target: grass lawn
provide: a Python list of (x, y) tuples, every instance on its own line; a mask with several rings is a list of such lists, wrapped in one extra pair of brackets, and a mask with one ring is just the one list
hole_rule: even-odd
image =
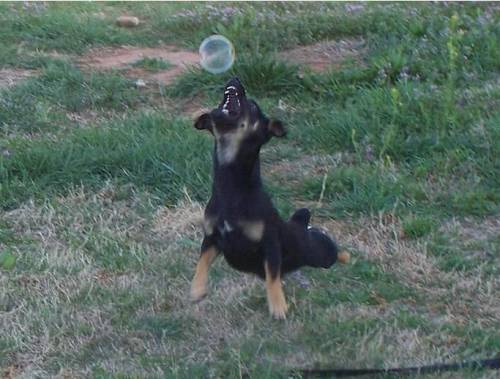
[[(460, 3), (15, 3), (3, 2), (0, 11), (0, 377), (117, 378), (288, 378), (293, 368), (386, 368), (498, 357), (500, 349), (500, 7), (493, 3), (468, 4)], [(225, 81), (236, 74), (267, 114), (284, 120), (289, 130), (288, 138), (271, 142), (262, 152), (264, 182), (284, 218), (303, 205), (313, 209), (313, 223), (327, 229), (352, 256), (351, 263), (328, 270), (307, 269), (285, 278), (285, 291), (290, 307), (286, 322), (274, 321), (268, 313), (263, 282), (233, 270), (220, 258), (211, 270), (209, 297), (195, 305), (187, 297), (202, 237), (201, 218), (211, 187), (211, 138), (192, 127), (193, 115), (218, 104)], [(217, 32), (232, 40), (238, 56), (231, 71), (213, 76), (192, 63), (201, 40)], [(496, 371), (465, 371), (424, 376), (430, 378), (495, 378)], [(136, 28), (121, 28), (113, 21), (123, 14), (136, 16), (142, 21)]]

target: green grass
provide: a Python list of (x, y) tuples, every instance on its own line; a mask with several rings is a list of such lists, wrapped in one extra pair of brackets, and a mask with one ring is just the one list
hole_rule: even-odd
[(410, 217), (405, 220), (403, 224), (403, 231), (407, 237), (412, 238), (420, 238), (429, 234), (433, 230), (434, 230), (436, 226), (434, 221), (430, 217), (422, 216)]
[(238, 76), (243, 82), (248, 83), (248, 91), (256, 96), (266, 96), (275, 95), (279, 93), (298, 93), (306, 84), (300, 79), (297, 65), (288, 64), (279, 60), (269, 55), (241, 55), (230, 70), (219, 77), (205, 72), (200, 69), (193, 69), (178, 79), (174, 85), (167, 91), (170, 95), (175, 97), (184, 96), (190, 96), (203, 91), (213, 98), (220, 98), (220, 93), (221, 83), (227, 82), (231, 77)]
[(1, 205), (9, 208), (17, 206), (28, 198), (39, 198), (49, 194), (63, 194), (65, 190), (82, 185), (88, 188), (97, 188), (110, 180), (131, 184), (148, 188), (153, 192), (158, 191), (166, 203), (175, 204), (185, 189), (196, 199), (206, 198), (209, 189), (208, 181), (210, 169), (210, 149), (207, 140), (199, 138), (195, 129), (183, 120), (174, 120), (155, 114), (140, 114), (124, 122), (112, 121), (106, 127), (77, 130), (60, 139), (55, 140), (49, 137), (28, 140), (23, 138), (11, 139), (5, 147), (11, 152), (9, 157), (0, 158), (0, 171), (2, 200)]
[(315, 303), (326, 307), (336, 304), (363, 304), (375, 306), (388, 302), (391, 303), (399, 301), (410, 301), (416, 297), (412, 289), (401, 283), (398, 278), (389, 273), (384, 272), (383, 268), (372, 262), (358, 260), (353, 262), (351, 266), (345, 270), (345, 275), (349, 277), (352, 281), (348, 286), (344, 285), (342, 278), (338, 278), (338, 273), (331, 274), (326, 272), (318, 275), (318, 279), (329, 285), (320, 285), (317, 291), (312, 291), (309, 295)]
[(71, 63), (60, 61), (50, 61), (42, 70), (39, 76), (27, 80), (8, 90), (0, 90), (0, 133), (7, 134), (24, 132), (29, 133), (55, 131), (69, 122), (65, 114), (70, 112), (79, 113), (86, 111), (101, 111), (105, 110), (124, 111), (139, 104), (144, 96), (139, 93), (131, 80), (125, 78), (116, 73), (103, 73), (95, 72), (85, 73)]
[[(306, 3), (142, 4), (112, 2), (83, 4), (0, 3), (0, 69), (30, 69), (32, 75), (0, 90), (0, 288), (0, 376), (7, 372), (26, 377), (216, 377), (285, 378), (294, 367), (388, 367), (495, 357), (498, 352), (498, 294), (500, 187), (500, 14), (493, 4), (384, 4)], [(313, 210), (313, 224), (326, 228), (353, 257), (350, 264), (325, 270), (303, 269), (304, 278), (286, 277), (285, 290), (290, 309), (286, 323), (269, 319), (263, 283), (236, 272), (218, 259), (210, 273), (210, 293), (204, 301), (192, 305), (187, 297), (201, 239), (200, 215), (210, 193), (212, 136), (194, 129), (187, 107), (215, 106), (228, 77), (239, 75), (249, 93), (269, 116), (283, 119), (289, 131), (287, 138), (273, 140), (262, 152), (264, 183), (284, 218), (303, 205)], [(79, 65), (79, 57), (90, 49), (126, 45), (159, 47), (167, 43), (194, 50), (204, 38), (221, 32), (233, 42), (237, 55), (233, 68), (220, 76), (194, 68), (185, 71), (170, 85), (139, 88), (122, 71), (89, 69)], [(357, 56), (321, 73), (280, 56), (282, 50), (325, 40), (362, 40)], [(152, 71), (169, 69), (168, 61), (144, 57), (135, 66)], [(432, 378), (493, 378), (492, 372), (464, 372), (425, 376)], [(121, 14), (137, 15), (142, 23), (133, 29), (119, 28), (114, 21)]]
[(473, 273), (480, 269), (484, 277), (493, 277), (499, 273), (498, 265), (500, 246), (500, 241), (493, 228), (491, 231), (487, 224), (480, 229), (483, 234), (478, 234), (476, 238), (472, 238), (460, 235), (459, 231), (453, 231), (446, 233), (433, 233), (429, 242), (428, 248), (430, 253), (437, 258), (439, 267), (444, 271), (451, 272), (457, 271)]
[[(161, 41), (178, 43), (194, 48), (208, 35), (214, 33), (222, 33), (232, 40), (239, 49), (246, 49), (266, 52), (276, 50), (277, 46), (290, 46), (307, 43), (339, 34), (348, 35), (360, 33), (363, 27), (359, 18), (346, 18), (343, 8), (334, 4), (325, 4), (308, 7), (297, 4), (272, 4), (265, 7), (261, 5), (217, 5), (209, 7), (191, 4), (186, 8), (182, 5), (170, 3), (154, 5), (107, 5), (83, 4), (72, 6), (64, 4), (51, 4), (47, 6), (23, 6), (19, 4), (3, 4), (5, 10), (0, 17), (0, 31), (3, 37), (3, 48), (0, 57), (0, 64), (19, 65), (16, 46), (22, 44), (27, 51), (50, 51), (54, 49), (59, 51), (80, 53), (93, 46), (133, 44), (142, 45), (154, 45)], [(120, 28), (114, 22), (116, 17), (123, 12), (136, 15), (142, 20), (140, 27), (132, 29)], [(290, 11), (306, 20), (307, 28), (290, 17)], [(250, 28), (259, 29), (261, 33), (254, 36), (245, 32)]]

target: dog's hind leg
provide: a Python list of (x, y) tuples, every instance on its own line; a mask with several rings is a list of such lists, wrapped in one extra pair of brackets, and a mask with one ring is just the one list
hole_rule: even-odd
[[(280, 319), (285, 319), (288, 307), (285, 298), (282, 286), (281, 277), (281, 252), (279, 247), (279, 243), (275, 243), (268, 247), (268, 249), (273, 249), (268, 251), (264, 262), (266, 286), (266, 290), (270, 314), (275, 318)], [(278, 246), (272, 246), (277, 244)]]
[(285, 298), (282, 286), (280, 272), (275, 272), (273, 275), (273, 271), (268, 262), (266, 260), (265, 264), (266, 280), (266, 287), (269, 310), (271, 314), (274, 318), (281, 319), (285, 319), (288, 307)]
[(205, 296), (207, 292), (208, 272), (211, 265), (217, 256), (218, 254), (218, 250), (209, 237), (205, 237), (202, 243), (200, 258), (199, 259), (196, 267), (195, 274), (192, 281), (191, 286), (190, 294), (191, 300), (195, 302), (201, 300)]

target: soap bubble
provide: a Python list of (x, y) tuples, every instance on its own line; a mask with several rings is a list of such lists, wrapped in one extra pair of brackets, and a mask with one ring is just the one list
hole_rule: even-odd
[(204, 69), (213, 74), (219, 74), (228, 70), (233, 64), (235, 57), (235, 51), (231, 42), (225, 37), (221, 35), (213, 35), (203, 40), (200, 46), (199, 51), (201, 57), (200, 62), (201, 65)]

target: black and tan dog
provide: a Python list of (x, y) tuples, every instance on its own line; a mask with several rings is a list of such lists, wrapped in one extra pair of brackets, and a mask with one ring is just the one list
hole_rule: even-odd
[(212, 195), (206, 208), (204, 219), (204, 237), (201, 248), (201, 254), (191, 286), (191, 297), (194, 302), (203, 298), (207, 291), (208, 271), (210, 266), (219, 253), (223, 254), (228, 263), (237, 270), (253, 273), (265, 279), (270, 313), (277, 318), (285, 318), (287, 307), (281, 283), (281, 276), (304, 265), (315, 267), (329, 268), (337, 259), (346, 263), (350, 256), (346, 253), (337, 254), (337, 248), (333, 240), (320, 230), (309, 226), (310, 214), (307, 209), (300, 209), (286, 222), (280, 218), (269, 197), (264, 191), (261, 180), (259, 154), (261, 147), (273, 137), (282, 137), (287, 133), (281, 121), (267, 119), (256, 102), (246, 97), (245, 90), (238, 78), (232, 78), (226, 86), (223, 100), (219, 107), (199, 117), (194, 125), (197, 129), (209, 131), (215, 138), (213, 160), (214, 172)]

